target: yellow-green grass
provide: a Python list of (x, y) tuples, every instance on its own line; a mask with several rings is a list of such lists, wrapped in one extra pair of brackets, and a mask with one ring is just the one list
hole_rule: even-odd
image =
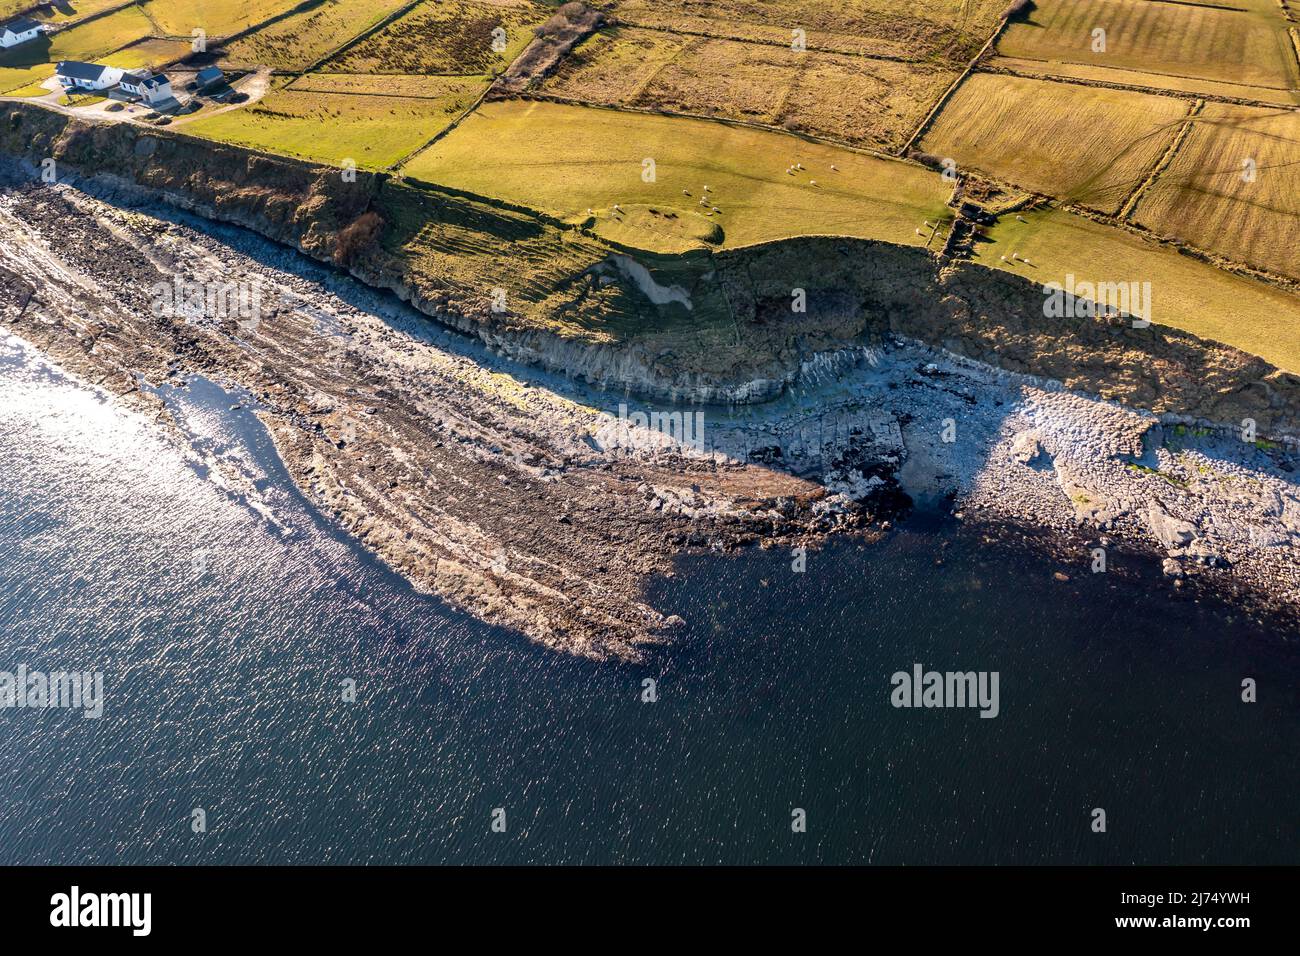
[(642, 107), (761, 123), (861, 146), (890, 149), (900, 146), (957, 74), (953, 69), (817, 51), (795, 52), (784, 46), (738, 41), (705, 39), (640, 28), (613, 28), (586, 41), (543, 86), (546, 91), (581, 102)]
[(971, 169), (1029, 190), (1069, 199), (1106, 212), (1114, 212), (1166, 150), (1186, 115), (1190, 104), (1177, 98), (1003, 75), (975, 74), (968, 78), (947, 103), (922, 139), (921, 150), (941, 158), (952, 158), (960, 169)]
[(1300, 115), (1293, 111), (1208, 104), (1196, 120), (1177, 154), (1142, 198), (1133, 214), (1135, 219), (1158, 233), (1175, 235), (1202, 249), (1300, 280)]
[(51, 91), (45, 87), (42, 83), (36, 82), (29, 85), (5, 92), (4, 95), (19, 97), (39, 97), (48, 95)]
[(1035, 77), (1058, 77), (1093, 82), (1107, 83), (1180, 93), (1239, 98), (1286, 105), (1300, 105), (1300, 91), (1292, 89), (1276, 89), (1190, 77), (1177, 77), (1166, 74), (1156, 75), (1140, 71), (1081, 64), (1042, 61), (1012, 57), (998, 56), (988, 60), (988, 68), (992, 71), (1006, 70), (1014, 74)]
[(52, 64), (38, 64), (27, 68), (8, 68), (0, 67), (0, 95), (14, 95), (27, 96), (41, 94), (29, 91), (53, 74), (54, 68)]
[(803, 30), (808, 48), (848, 53), (877, 54), (915, 59), (943, 58), (954, 62), (967, 60), (990, 36), (1006, 4), (1000, 0), (821, 0), (812, 10), (804, 0), (766, 0), (760, 4), (749, 0), (615, 0), (611, 10), (621, 22), (708, 36), (759, 41), (791, 46), (794, 29)]
[[(75, 22), (112, 8), (125, 5), (126, 0), (58, 0), (57, 6), (39, 8), (35, 14), (35, 18), (46, 22), (58, 24)], [(20, 9), (31, 5), (31, 0), (21, 0), (13, 5)]]
[(48, 56), (49, 63), (64, 60), (93, 60), (151, 34), (151, 24), (138, 7), (126, 7), (116, 12), (82, 24), (75, 25), (51, 35)]
[[(328, 69), (339, 72), (417, 74), (424, 73), (489, 73), (504, 69), (534, 37), (532, 29), (547, 18), (549, 11), (539, 7), (512, 7), (460, 0), (428, 0), (328, 63)], [(495, 52), (493, 30), (505, 30), (504, 49)]]
[(72, 93), (59, 96), (57, 101), (60, 105), (76, 107), (86, 107), (96, 105), (106, 100), (105, 96), (93, 93)]
[[(1238, 347), (1288, 371), (1300, 374), (1300, 297), (1273, 285), (1227, 272), (1132, 233), (1059, 210), (1045, 210), (1024, 214), (1025, 223), (1006, 215), (989, 232), (990, 242), (976, 243), (977, 262), (1030, 278), (1037, 283), (1064, 282), (1071, 273), (1078, 282), (1150, 282), (1151, 321)], [(1012, 253), (1030, 259), (1031, 266), (1012, 258)]]
[[(289, 86), (295, 91), (306, 92), (385, 95), (415, 98), (441, 98), (446, 96), (450, 84), (459, 88), (460, 79), (437, 75), (364, 75), (323, 72), (313, 72), (293, 79)], [(481, 82), (484, 87), (488, 82), (485, 77)]]
[[(923, 245), (917, 231), (925, 220), (943, 217), (951, 190), (938, 174), (911, 164), (886, 160), (777, 133), (705, 121), (537, 102), (508, 101), (485, 103), (452, 132), (407, 163), (401, 171), (410, 178), (526, 206), (575, 222), (584, 222), (607, 238), (651, 251), (679, 252), (707, 241), (734, 247), (797, 235), (845, 235)], [(647, 160), (654, 160), (654, 182), (647, 182)], [(796, 162), (805, 168), (790, 175), (786, 170)]]
[(420, 147), (454, 120), (486, 88), (486, 77), (443, 77), (444, 96), (415, 98), (361, 94), (304, 92), (289, 88), (273, 92), (251, 106), (198, 119), (185, 127), (189, 134), (334, 165), (343, 165), (349, 160), (362, 169), (385, 168)]
[(191, 45), (187, 41), (151, 38), (129, 46), (100, 58), (101, 62), (111, 66), (131, 70), (143, 68), (155, 69), (183, 58), (191, 51)]
[(191, 37), (195, 29), (202, 29), (210, 37), (228, 36), (265, 21), (298, 5), (301, 0), (180, 0), (148, 0), (143, 9), (156, 26), (159, 33), (170, 36)]
[(283, 70), (304, 70), (374, 26), (402, 6), (405, 0), (325, 0), (320, 5), (268, 25), (226, 47), (225, 60), (232, 64), (247, 65), (264, 65)]
[[(1278, 7), (1234, 10), (1148, 0), (1040, 0), (1027, 21), (1010, 25), (998, 42), (998, 52), (1010, 56), (1140, 70), (1150, 73), (1152, 85), (1159, 85), (1159, 73), (1280, 89), (1294, 87), (1300, 80), (1284, 17)], [(1105, 52), (1092, 51), (1094, 29), (1105, 29)]]

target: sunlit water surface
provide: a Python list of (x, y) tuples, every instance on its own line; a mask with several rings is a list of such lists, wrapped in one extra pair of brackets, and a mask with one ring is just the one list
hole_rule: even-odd
[[(105, 716), (96, 721), (71, 711), (0, 710), (0, 862), (253, 863), (526, 862), (1298, 862), (1300, 666), (1284, 634), (1255, 631), (1223, 608), (1079, 574), (1063, 586), (1042, 559), (983, 548), (938, 520), (914, 519), (880, 546), (844, 542), (810, 555), (806, 573), (791, 573), (789, 554), (755, 551), (732, 559), (687, 559), (675, 580), (655, 583), (651, 598), (690, 623), (678, 641), (643, 665), (599, 664), (556, 655), (421, 596), (321, 519), (290, 483), (257, 419), (209, 382), (164, 392), (192, 436), (185, 455), (152, 425), (48, 367), (13, 339), (0, 342), (0, 669), (101, 670), (106, 678)], [(889, 675), (918, 663), (937, 669), (997, 670), (1001, 714), (981, 720), (975, 710), (902, 710), (889, 706)], [(1259, 703), (1241, 703), (1240, 682), (1257, 679)], [(1092, 809), (1106, 809), (1107, 833), (1091, 832)], [(793, 809), (807, 811), (807, 833), (791, 832)], [(657, 680), (657, 703), (642, 702), (644, 678)], [(494, 809), (505, 809), (506, 832), (491, 830)], [(356, 681), (356, 703), (344, 701), (345, 681)], [(201, 807), (207, 832), (191, 825)]]

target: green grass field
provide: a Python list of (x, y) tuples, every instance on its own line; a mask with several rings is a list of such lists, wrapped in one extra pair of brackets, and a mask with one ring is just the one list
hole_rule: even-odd
[(408, 97), (302, 91), (282, 88), (249, 107), (195, 120), (185, 127), (189, 134), (339, 166), (349, 159), (362, 169), (385, 168), (421, 146), (458, 116), (486, 87), (486, 77), (442, 77), (441, 96)]
[[(74, 22), (123, 4), (125, 0), (61, 0), (60, 5), (41, 9), (35, 18), (51, 23), (58, 24)], [(31, 6), (30, 0), (21, 0), (12, 5), (19, 9)]]
[(151, 68), (155, 69), (184, 57), (192, 50), (188, 41), (151, 38), (124, 48), (101, 58), (103, 63), (125, 69)]
[(239, 65), (264, 65), (283, 70), (304, 70), (375, 25), (403, 5), (406, 0), (324, 0), (320, 5), (298, 14), (275, 22), (225, 47), (225, 61)]
[(1175, 98), (1000, 75), (976, 74), (967, 79), (945, 106), (920, 143), (922, 150), (938, 157), (952, 157), (961, 169), (970, 168), (1036, 192), (1070, 199), (1112, 213), (1168, 147), (1187, 113), (1189, 103)]
[(170, 36), (191, 37), (194, 29), (203, 29), (209, 37), (228, 36), (265, 21), (296, 6), (302, 0), (201, 0), (197, 3), (192, 0), (149, 0), (142, 8), (156, 26), (159, 33)]
[[(1300, 76), (1280, 8), (1275, 1), (1249, 8), (1241, 3), (1195, 5), (1144, 0), (1040, 0), (1027, 21), (1012, 23), (999, 41), (998, 52), (1003, 55), (1145, 71), (1150, 84), (1159, 86), (1159, 73), (1280, 89), (1297, 86)], [(1105, 51), (1093, 51), (1093, 30), (1105, 30)]]
[[(1201, 337), (1223, 342), (1259, 356), (1285, 370), (1300, 374), (1300, 297), (1259, 281), (1233, 275), (1137, 235), (1055, 209), (1027, 214), (1023, 223), (1006, 216), (989, 233), (990, 243), (977, 243), (977, 262), (1030, 278), (1037, 283), (1062, 282), (1069, 272), (1079, 281), (1151, 282), (1152, 322), (1185, 330)], [(1011, 258), (1012, 253), (1030, 259), (1030, 266)]]
[(1134, 212), (1135, 219), (1159, 233), (1179, 236), (1199, 247), (1289, 277), (1300, 279), (1300, 116), (1295, 111), (1207, 104), (1176, 156), (1144, 196)]
[[(881, 239), (906, 244), (924, 244), (917, 232), (924, 220), (944, 217), (951, 189), (939, 174), (911, 165), (811, 143), (781, 134), (702, 121), (552, 104), (513, 101), (486, 103), (462, 125), (401, 168), (405, 176), (531, 207), (574, 222), (588, 221), (600, 235), (633, 246), (659, 252), (677, 252), (707, 243), (739, 246), (791, 236), (829, 234)], [(654, 160), (655, 182), (643, 180), (646, 159)], [(792, 174), (786, 169), (797, 162), (805, 168)]]

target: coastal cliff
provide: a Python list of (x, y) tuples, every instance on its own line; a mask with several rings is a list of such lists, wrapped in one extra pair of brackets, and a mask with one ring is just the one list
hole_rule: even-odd
[[(1239, 350), (1166, 327), (1134, 328), (1126, 318), (1047, 318), (1040, 286), (1022, 277), (968, 262), (944, 260), (923, 249), (838, 237), (799, 237), (751, 247), (663, 256), (617, 247), (577, 227), (510, 205), (364, 171), (340, 170), (128, 124), (92, 123), (35, 106), (10, 104), (0, 125), (0, 150), (38, 169), (52, 159), (57, 176), (113, 200), (159, 199), (220, 222), (237, 224), (344, 270), (372, 286), (388, 289), (433, 319), (472, 335), (504, 355), (604, 387), (682, 402), (738, 403), (768, 400), (783, 391), (817, 355), (862, 346), (892, 334), (946, 349), (958, 355), (1156, 412), (1221, 424), (1253, 419), (1262, 435), (1300, 435), (1300, 378)], [(805, 289), (806, 311), (791, 310), (792, 289)]]

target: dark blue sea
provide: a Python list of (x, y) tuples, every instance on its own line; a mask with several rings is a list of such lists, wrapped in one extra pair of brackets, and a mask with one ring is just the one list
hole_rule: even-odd
[[(419, 594), (324, 520), (290, 484), (259, 421), (232, 396), (203, 380), (163, 392), (192, 438), (184, 454), (151, 424), (51, 368), (14, 340), (0, 338), (0, 668), (103, 672), (104, 716), (88, 720), (75, 710), (0, 709), (0, 863), (1300, 863), (1300, 652), (1293, 633), (1257, 625), (1213, 600), (1175, 593), (1156, 574), (1052, 576), (1061, 565), (1028, 551), (989, 546), (937, 516), (915, 515), (878, 545), (846, 541), (809, 555), (806, 573), (794, 574), (783, 551), (684, 560), (676, 577), (652, 584), (651, 600), (689, 625), (644, 664), (597, 663), (558, 655)], [(999, 673), (999, 716), (983, 720), (975, 709), (901, 709), (890, 706), (890, 675), (916, 665)], [(1241, 682), (1256, 680), (1258, 702), (1242, 702)], [(657, 702), (642, 702), (644, 679), (656, 681)], [(1094, 808), (1106, 810), (1106, 832), (1093, 832)], [(804, 810), (807, 832), (792, 832), (793, 811)], [(493, 832), (495, 810), (504, 810), (505, 832)]]

